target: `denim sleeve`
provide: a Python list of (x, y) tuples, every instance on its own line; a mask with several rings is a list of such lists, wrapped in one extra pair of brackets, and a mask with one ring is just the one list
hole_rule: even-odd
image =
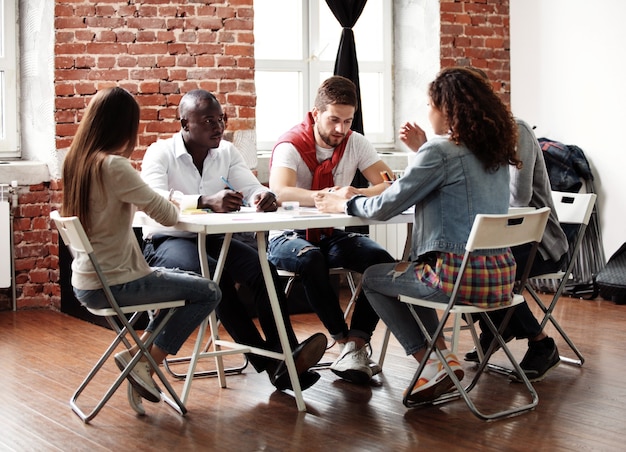
[(405, 170), (404, 174), (380, 195), (372, 197), (355, 197), (347, 202), (347, 214), (382, 221), (389, 219), (418, 204), (440, 188), (445, 179), (445, 155), (436, 143), (429, 142), (420, 149), (414, 160)]

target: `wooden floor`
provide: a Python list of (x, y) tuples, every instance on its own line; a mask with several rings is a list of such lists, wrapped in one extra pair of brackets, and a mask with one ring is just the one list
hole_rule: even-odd
[[(536, 410), (514, 418), (488, 423), (474, 417), (461, 400), (441, 406), (408, 410), (401, 404), (402, 394), (416, 366), (415, 362), (405, 356), (393, 338), (383, 371), (369, 386), (359, 386), (340, 381), (328, 370), (321, 371), (321, 381), (304, 393), (307, 413), (298, 413), (292, 394), (274, 391), (265, 374), (257, 374), (249, 367), (243, 374), (228, 378), (228, 388), (220, 388), (214, 378), (194, 380), (188, 405), (189, 413), (184, 419), (166, 405), (144, 402), (147, 415), (139, 418), (129, 407), (123, 390), (118, 391), (91, 424), (85, 425), (70, 409), (68, 402), (73, 391), (112, 338), (109, 330), (51, 311), (0, 312), (0, 450), (33, 451), (134, 450), (322, 451), (484, 450), (503, 451), (623, 450), (626, 439), (626, 362), (623, 351), (626, 343), (626, 307), (600, 300), (592, 301), (564, 298), (557, 308), (557, 317), (586, 356), (583, 368), (562, 364), (542, 382), (534, 384), (541, 398)], [(520, 401), (521, 385), (510, 383), (502, 376), (492, 373), (473, 391), (487, 410), (502, 401)], [(312, 314), (293, 316), (298, 337), (304, 338), (320, 328)], [(523, 341), (515, 341), (511, 347), (520, 359), (526, 349)], [(382, 336), (382, 325), (373, 340), (376, 355)], [(469, 334), (463, 333), (461, 354), (469, 348)], [(328, 351), (326, 358), (331, 359), (338, 354), (336, 346)], [(108, 377), (117, 371), (113, 363), (106, 366)], [(557, 341), (563, 355), (568, 351), (562, 341)], [(505, 363), (501, 351), (493, 361)], [(183, 383), (172, 380), (175, 388), (180, 391)], [(93, 402), (93, 394), (87, 394), (84, 401)], [(467, 373), (471, 375), (471, 365), (465, 365)]]

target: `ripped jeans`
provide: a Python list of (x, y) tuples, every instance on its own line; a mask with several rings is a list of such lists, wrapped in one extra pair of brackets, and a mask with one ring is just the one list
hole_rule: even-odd
[(323, 236), (318, 244), (314, 245), (305, 240), (305, 231), (285, 231), (270, 240), (268, 248), (268, 260), (278, 268), (297, 273), (300, 277), (308, 302), (333, 338), (337, 340), (347, 337), (360, 337), (368, 343), (379, 319), (362, 290), (356, 301), (350, 327), (345, 322), (339, 299), (332, 286), (329, 275), (329, 269), (340, 267), (361, 273), (374, 264), (396, 262), (393, 257), (377, 243), (365, 235), (334, 229), (332, 236)]
[[(386, 264), (376, 265), (368, 268), (363, 276), (362, 287), (374, 309), (402, 346), (407, 355), (411, 355), (426, 346), (426, 341), (418, 325), (406, 305), (398, 300), (398, 295), (402, 294), (408, 296), (447, 303), (450, 298), (441, 291), (431, 287), (417, 278), (415, 272), (416, 262), (401, 262), (396, 264)], [(436, 310), (415, 306), (416, 313), (423, 322), (428, 332), (432, 335), (435, 331), (438, 324), (438, 318)]]

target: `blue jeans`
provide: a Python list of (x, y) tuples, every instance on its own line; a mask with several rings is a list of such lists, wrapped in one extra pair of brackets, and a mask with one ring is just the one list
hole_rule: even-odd
[(395, 262), (394, 258), (383, 248), (365, 235), (334, 229), (332, 236), (324, 236), (316, 246), (305, 240), (305, 231), (286, 231), (270, 240), (268, 251), (268, 258), (276, 267), (297, 273), (300, 277), (309, 303), (333, 338), (337, 340), (350, 336), (362, 338), (368, 343), (379, 319), (362, 290), (355, 304), (350, 330), (345, 322), (339, 299), (330, 282), (329, 269), (340, 267), (361, 273), (374, 264)]
[[(212, 281), (195, 274), (178, 270), (155, 268), (151, 274), (142, 278), (123, 284), (111, 286), (112, 292), (119, 306), (128, 306), (183, 299), (187, 301), (185, 306), (178, 308), (154, 342), (157, 347), (169, 354), (176, 354), (188, 337), (217, 306), (221, 298), (221, 292), (217, 284)], [(74, 289), (75, 297), (84, 305), (91, 308), (106, 308), (110, 306), (102, 289), (92, 290), (84, 290)], [(161, 320), (165, 313), (161, 311), (145, 330), (152, 332)]]
[[(217, 314), (224, 327), (236, 342), (243, 344), (275, 351), (282, 351), (280, 341), (261, 268), (257, 250), (248, 245), (233, 238), (226, 258), (224, 270), (219, 284), (222, 291), (222, 301), (217, 309)], [(148, 263), (153, 266), (176, 268), (197, 272), (201, 272), (196, 238), (184, 238), (168, 236), (157, 236), (146, 242), (144, 248), (144, 255)], [(254, 303), (265, 339), (262, 337), (237, 292), (236, 284), (242, 284), (249, 288), (254, 296)], [(206, 249), (210, 270), (213, 275), (223, 242), (223, 235), (208, 235), (206, 239)], [(294, 348), (298, 343), (287, 313), (287, 301), (282, 290), (276, 290), (290, 345)], [(265, 370), (270, 360), (263, 356), (248, 354), (250, 362), (258, 372)], [(278, 289), (281, 285), (276, 270), (272, 268), (274, 283)]]
[[(440, 290), (432, 288), (416, 278), (415, 273), (415, 263), (401, 262), (397, 264), (383, 264), (370, 267), (364, 272), (362, 287), (374, 309), (402, 346), (407, 354), (411, 355), (425, 347), (426, 341), (419, 327), (413, 318), (407, 305), (397, 300), (400, 294), (444, 303), (448, 303), (449, 297)], [(416, 306), (415, 309), (417, 314), (423, 322), (426, 329), (432, 336), (438, 326), (438, 317), (435, 310)]]

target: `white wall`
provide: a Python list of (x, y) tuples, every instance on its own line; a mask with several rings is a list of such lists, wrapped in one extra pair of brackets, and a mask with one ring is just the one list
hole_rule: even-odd
[(621, 136), (626, 127), (626, 87), (623, 81), (626, 70), (623, 45), (626, 41), (626, 29), (623, 25), (623, 19), (626, 15), (626, 2), (620, 0), (510, 0), (511, 32), (511, 71), (512, 109), (514, 113), (536, 127), (537, 137), (546, 137), (568, 144), (575, 144), (582, 148), (591, 165), (595, 177), (594, 188), (599, 200), (598, 211), (605, 253), (607, 258), (626, 240), (626, 155), (626, 140)]
[[(440, 41), (439, 37), (440, 23), (439, 0), (394, 0), (394, 66), (393, 70), (394, 82), (394, 123), (397, 130), (405, 121), (415, 121), (431, 136), (431, 127), (428, 120), (427, 95), (428, 86), (440, 69)], [(396, 148), (410, 152), (396, 137)]]

